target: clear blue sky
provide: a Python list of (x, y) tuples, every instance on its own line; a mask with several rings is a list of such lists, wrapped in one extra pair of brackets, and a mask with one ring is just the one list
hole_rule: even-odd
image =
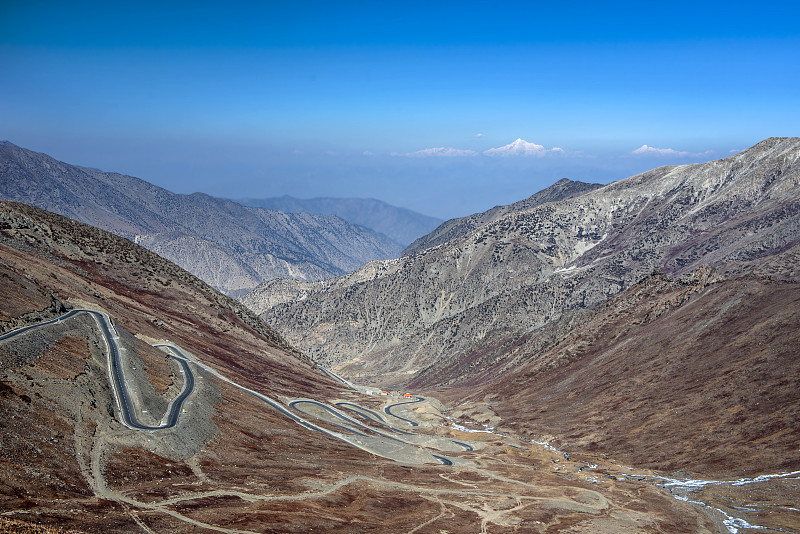
[[(446, 219), (522, 199), (561, 178), (608, 182), (663, 164), (687, 163), (725, 157), (770, 136), (800, 135), (800, 9), (795, 2), (608, 2), (346, 2), (159, 2), (46, 2), (0, 1), (0, 137), (67, 162), (135, 175), (179, 193), (201, 191), (220, 196), (373, 197)], [(520, 139), (527, 141), (528, 152), (502, 155), (487, 151)]]

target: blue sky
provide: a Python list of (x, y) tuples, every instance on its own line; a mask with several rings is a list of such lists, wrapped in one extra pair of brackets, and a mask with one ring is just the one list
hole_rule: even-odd
[[(800, 135), (800, 53), (799, 8), (791, 2), (737, 4), (729, 2), (610, 3), (368, 2), (318, 2), (206, 3), (18, 2), (5, 0), (0, 7), (0, 137), (68, 162), (132, 174), (177, 192), (201, 191), (220, 196), (372, 197), (446, 219), (519, 200), (564, 177), (606, 183), (664, 164), (681, 164), (725, 157), (770, 136)], [(521, 139), (516, 151), (491, 151)]]

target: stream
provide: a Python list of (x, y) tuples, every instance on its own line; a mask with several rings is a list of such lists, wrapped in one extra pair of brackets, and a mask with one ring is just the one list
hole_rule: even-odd
[[(765, 511), (753, 505), (744, 505), (740, 506), (726, 505), (733, 513), (728, 512), (710, 503), (692, 498), (696, 492), (710, 486), (743, 486), (778, 479), (800, 479), (800, 471), (762, 475), (750, 478), (741, 478), (734, 480), (708, 480), (685, 478), (675, 478), (657, 474), (642, 474), (629, 467), (619, 466), (627, 471), (623, 473), (605, 473), (621, 480), (630, 479), (642, 480), (665, 489), (676, 499), (694, 504), (716, 512), (722, 516), (722, 522), (731, 534), (738, 534), (741, 529), (763, 530), (790, 533), (795, 531), (752, 524), (742, 517), (735, 517), (734, 512), (757, 513)], [(463, 419), (459, 422), (450, 417), (446, 417), (449, 428), (468, 433), (486, 433), (536, 444), (570, 461), (569, 454), (559, 450), (547, 442), (505, 434), (498, 431), (490, 425), (474, 422), (468, 422), (469, 426), (465, 426)], [(578, 462), (583, 464), (577, 471), (598, 469), (598, 465), (586, 462)], [(800, 513), (800, 507), (783, 506), (783, 509)], [(565, 469), (565, 465), (556, 463), (553, 468), (557, 471)], [(599, 478), (587, 477), (589, 481), (600, 482)]]

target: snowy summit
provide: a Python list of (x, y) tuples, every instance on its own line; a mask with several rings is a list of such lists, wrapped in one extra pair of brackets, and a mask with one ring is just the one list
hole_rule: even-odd
[(551, 152), (564, 152), (561, 148), (556, 147), (552, 149), (548, 150), (544, 146), (518, 138), (518, 139), (511, 143), (503, 146), (486, 150), (484, 154), (491, 156), (508, 156), (512, 155), (531, 156), (542, 157)]

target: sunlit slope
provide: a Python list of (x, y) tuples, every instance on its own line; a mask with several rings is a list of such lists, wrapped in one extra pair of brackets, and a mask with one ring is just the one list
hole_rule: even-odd
[(743, 263), (764, 261), (799, 243), (800, 189), (800, 138), (771, 138), (733, 157), (701, 164), (660, 168), (569, 198), (514, 211), (437, 246), (397, 260), (372, 263), (345, 277), (313, 284), (280, 281), (262, 286), (243, 300), (291, 342), (350, 377), (387, 382), (402, 382), (424, 375), (425, 370), (476, 351), (490, 350), (494, 339), (523, 337), (558, 319), (567, 310), (595, 307), (658, 269), (675, 276), (690, 272), (705, 264), (720, 266), (734, 274)]

